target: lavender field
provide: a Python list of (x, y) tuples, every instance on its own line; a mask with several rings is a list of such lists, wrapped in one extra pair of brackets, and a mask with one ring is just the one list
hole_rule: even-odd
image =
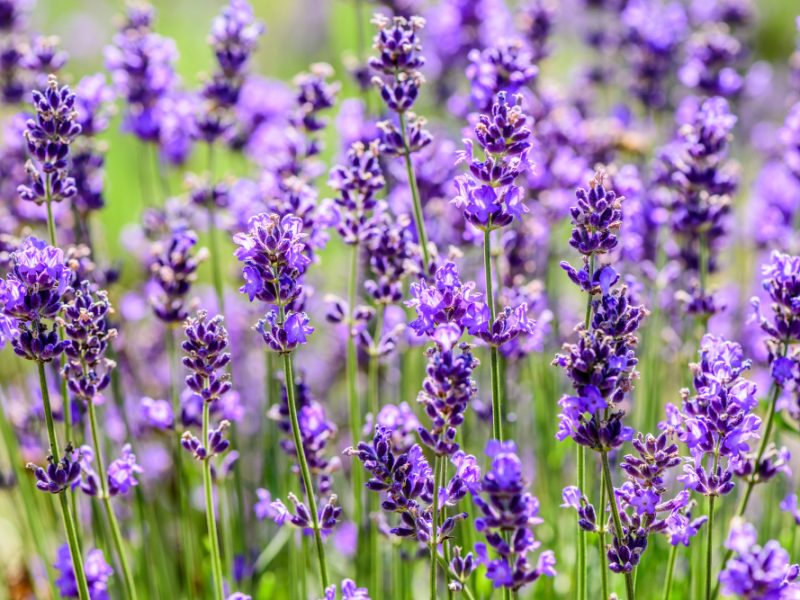
[(239, 0), (110, 1), (0, 0), (0, 600), (78, 598), (82, 600), (483, 600), (494, 599), (800, 600), (800, 174), (800, 5), (793, 0)]

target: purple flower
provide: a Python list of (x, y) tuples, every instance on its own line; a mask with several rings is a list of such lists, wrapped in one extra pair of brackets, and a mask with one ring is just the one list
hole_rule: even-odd
[(30, 180), (28, 185), (20, 185), (18, 191), (21, 199), (41, 204), (50, 201), (58, 202), (73, 197), (76, 192), (74, 179), (68, 175), (69, 157), (70, 146), (81, 132), (81, 127), (76, 121), (75, 96), (67, 86), (59, 87), (57, 79), (51, 75), (46, 90), (33, 92), (33, 105), (36, 112), (36, 119), (29, 119), (26, 124), (25, 138), (31, 159), (25, 166)]
[(243, 263), (242, 273), (246, 284), (239, 291), (247, 294), (251, 302), (256, 298), (267, 303), (284, 306), (299, 297), (302, 291), (300, 280), (310, 262), (309, 258), (305, 253), (306, 246), (302, 229), (302, 221), (294, 215), (288, 214), (282, 217), (276, 214), (259, 213), (249, 220), (247, 233), (237, 233), (233, 238), (238, 247), (234, 255)]
[(96, 397), (108, 386), (115, 363), (105, 357), (109, 341), (116, 336), (116, 330), (108, 326), (107, 320), (111, 307), (105, 291), (95, 291), (89, 281), (83, 281), (80, 286), (72, 291), (72, 299), (63, 307), (63, 315), (59, 321), (62, 325), (66, 338), (65, 352), (67, 359), (62, 368), (62, 375), (67, 381), (69, 390), (79, 399), (86, 403), (96, 401)]
[(325, 589), (325, 596), (323, 600), (337, 600), (338, 597), (342, 600), (370, 600), (368, 589), (357, 587), (355, 582), (349, 579), (344, 579), (340, 585), (341, 595), (337, 597), (337, 587), (334, 583)]
[(209, 430), (207, 439), (205, 443), (188, 431), (184, 432), (181, 437), (181, 443), (184, 449), (191, 453), (195, 459), (202, 461), (208, 460), (223, 453), (228, 449), (230, 444), (229, 440), (224, 437), (230, 425), (230, 421), (222, 420), (217, 428)]
[(151, 32), (154, 10), (150, 5), (141, 7), (133, 6), (129, 8), (111, 45), (105, 48), (105, 64), (111, 75), (114, 86), (118, 94), (126, 99), (127, 104), (122, 126), (145, 142), (161, 143), (162, 125), (161, 103), (172, 93), (177, 81), (174, 65), (178, 57), (178, 52), (174, 41)]
[(182, 342), (181, 346), (185, 354), (181, 362), (190, 372), (185, 381), (187, 388), (200, 396), (204, 402), (212, 403), (224, 396), (231, 388), (229, 376), (224, 370), (230, 361), (231, 356), (228, 350), (228, 333), (223, 324), (223, 317), (219, 314), (207, 320), (207, 312), (200, 310), (195, 317), (187, 319), (184, 325), (186, 340)]
[(424, 59), (421, 54), (421, 45), (418, 33), (425, 25), (424, 18), (412, 17), (408, 20), (403, 17), (395, 17), (391, 20), (381, 15), (376, 15), (372, 21), (379, 29), (374, 41), (374, 47), (379, 55), (369, 58), (369, 65), (377, 74), (373, 81), (380, 91), (381, 97), (391, 111), (401, 113), (409, 110), (417, 99), (419, 88), (423, 80), (419, 70), (424, 64)]
[(452, 262), (447, 262), (435, 271), (433, 285), (424, 280), (410, 284), (410, 291), (411, 299), (407, 301), (406, 305), (416, 310), (417, 318), (408, 325), (420, 336), (426, 335), (432, 337), (438, 327), (451, 323), (461, 326), (461, 322), (475, 304), (479, 298), (473, 291), (475, 286), (473, 282), (461, 283), (456, 265)]
[(464, 140), (465, 150), (458, 153), (458, 162), (466, 162), (470, 172), (455, 178), (458, 195), (451, 201), (463, 211), (468, 222), (482, 230), (491, 230), (507, 226), (516, 218), (529, 211), (523, 202), (522, 191), (515, 183), (516, 179), (532, 167), (529, 157), (531, 131), (527, 126), (528, 117), (521, 111), (521, 96), (513, 96), (513, 104), (508, 104), (505, 92), (500, 92), (491, 108), (491, 114), (482, 114), (475, 128), (475, 135), (482, 152), (482, 159), (474, 155), (472, 140)]
[(733, 524), (725, 546), (737, 555), (728, 561), (718, 577), (724, 594), (735, 595), (748, 600), (778, 600), (795, 597), (800, 591), (800, 584), (797, 580), (800, 573), (800, 566), (789, 562), (789, 554), (774, 540), (768, 541), (763, 548), (757, 544), (757, 533), (754, 526), (741, 520)]
[(140, 411), (141, 417), (146, 426), (156, 429), (164, 430), (168, 430), (172, 428), (174, 423), (174, 417), (172, 405), (169, 401), (163, 400), (155, 400), (146, 396), (142, 398), (140, 405)]
[[(741, 376), (750, 366), (750, 361), (744, 359), (741, 345), (708, 334), (702, 339), (699, 363), (691, 365), (695, 395), (686, 390), (682, 394), (684, 398), (680, 413), (682, 421), (675, 431), (679, 440), (686, 444), (692, 455), (691, 463), (684, 465), (685, 475), (680, 478), (688, 488), (705, 495), (715, 496), (728, 494), (735, 486), (731, 480), (732, 468), (750, 450), (749, 441), (759, 437), (758, 431), (761, 420), (751, 412), (756, 405), (756, 385)], [(714, 462), (718, 467), (709, 470), (704, 461)]]
[(471, 99), (477, 110), (484, 112), (490, 110), (494, 101), (501, 93), (515, 95), (531, 84), (538, 75), (539, 69), (534, 63), (535, 57), (520, 39), (501, 40), (497, 45), (490, 46), (482, 50), (474, 49), (469, 52), (468, 57), (470, 63), (466, 70), (466, 76), (470, 83)]
[(380, 163), (380, 151), (377, 142), (373, 142), (366, 146), (358, 140), (348, 150), (345, 164), (338, 165), (331, 170), (328, 185), (338, 193), (334, 200), (336, 204), (338, 217), (335, 227), (346, 244), (357, 244), (367, 241), (378, 234), (377, 224), (371, 215), (378, 205), (376, 194), (386, 186)]
[(493, 322), (491, 318), (489, 308), (485, 303), (476, 303), (471, 305), (461, 322), (462, 326), (466, 327), (469, 333), (477, 337), (492, 346), (499, 347), (515, 340), (520, 336), (533, 334), (535, 330), (535, 322), (527, 316), (527, 303), (522, 303), (514, 308), (506, 307), (499, 311)]
[(309, 318), (305, 312), (299, 312), (289, 311), (281, 323), (279, 313), (271, 309), (263, 319), (259, 320), (255, 329), (261, 334), (264, 341), (271, 350), (280, 354), (292, 353), (297, 347), (306, 343), (309, 336), (314, 332), (314, 328), (309, 325)]
[(196, 252), (192, 251), (197, 243), (197, 236), (195, 232), (184, 227), (177, 227), (171, 231), (168, 238), (153, 246), (153, 257), (150, 267), (152, 279), (156, 286), (149, 300), (157, 317), (168, 323), (180, 323), (188, 317), (187, 297), (196, 278), (198, 266), (208, 256), (205, 249)]
[[(112, 568), (105, 560), (102, 550), (98, 549), (92, 549), (87, 552), (83, 563), (84, 571), (89, 589), (90, 600), (105, 600), (109, 598), (107, 589), (109, 576), (110, 578), (114, 572)], [(66, 598), (78, 598), (79, 594), (69, 547), (65, 544), (58, 548), (56, 559), (53, 566), (59, 573), (56, 583), (60, 595)]]
[(136, 457), (131, 450), (130, 444), (126, 444), (122, 449), (121, 457), (113, 461), (109, 464), (107, 473), (109, 494), (112, 496), (119, 495), (125, 495), (133, 487), (139, 485), (135, 476), (144, 472), (143, 468), (136, 463)]
[(26, 467), (33, 472), (36, 479), (36, 486), (39, 490), (53, 494), (58, 494), (69, 488), (79, 479), (81, 472), (81, 466), (79, 461), (74, 459), (72, 447), (68, 445), (65, 450), (62, 458), (58, 460), (51, 456), (48, 457), (48, 465), (46, 469), (40, 467), (30, 462)]
[(464, 422), (464, 414), (478, 387), (472, 377), (472, 372), (478, 363), (468, 344), (461, 344), (457, 355), (453, 349), (429, 348), (428, 353), (428, 362), (425, 379), (417, 399), (424, 407), (427, 415), (432, 421), (431, 428), (419, 427), (418, 431), (421, 441), (438, 455), (453, 455), (459, 448), (456, 438), (458, 427)]
[(776, 250), (771, 253), (769, 262), (762, 266), (762, 286), (771, 299), (772, 321), (761, 315), (760, 306), (760, 300), (755, 296), (751, 301), (755, 310), (755, 315), (762, 330), (769, 336), (770, 363), (775, 359), (779, 351), (777, 347), (779, 343), (790, 343), (800, 340), (800, 257), (782, 253)]
[(745, 85), (743, 79), (736, 70), (736, 64), (741, 58), (743, 53), (741, 44), (728, 30), (723, 24), (704, 28), (693, 35), (689, 40), (687, 46), (688, 58), (679, 71), (679, 79), (688, 89), (697, 89), (710, 96), (736, 97)]
[(796, 526), (800, 526), (800, 505), (798, 502), (798, 498), (797, 494), (788, 494), (781, 502), (779, 506), (781, 510), (789, 513), (792, 517)]
[(554, 576), (555, 557), (551, 551), (542, 552), (535, 567), (528, 562), (527, 555), (539, 546), (532, 533), (532, 528), (543, 521), (538, 517), (539, 501), (524, 489), (527, 485), (523, 478), (521, 462), (516, 454), (513, 442), (499, 442), (493, 439), (487, 446), (487, 454), (491, 459), (491, 467), (484, 475), (482, 483), (483, 495), (473, 497), (483, 516), (475, 520), (476, 529), (485, 534), (487, 542), (496, 554), (497, 558), (489, 558), (486, 546), (479, 544), (476, 548), (478, 555), (487, 567), (486, 577), (493, 581), (494, 587), (505, 587), (516, 591), (543, 575)]

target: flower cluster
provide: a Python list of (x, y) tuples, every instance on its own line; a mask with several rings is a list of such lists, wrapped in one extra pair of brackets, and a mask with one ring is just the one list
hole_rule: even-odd
[(146, 4), (130, 5), (111, 46), (105, 48), (105, 67), (110, 71), (116, 91), (127, 103), (124, 118), (124, 127), (143, 141), (157, 143), (162, 141), (166, 107), (177, 81), (174, 65), (179, 55), (174, 41), (152, 32), (151, 27), (155, 15), (152, 7)]
[(674, 435), (689, 448), (692, 458), (684, 466), (684, 475), (680, 478), (686, 488), (707, 496), (720, 496), (728, 494), (733, 488), (733, 467), (750, 450), (749, 441), (759, 437), (758, 431), (761, 421), (752, 411), (756, 404), (756, 384), (743, 378), (743, 373), (750, 368), (750, 361), (744, 359), (742, 346), (707, 333), (701, 342), (700, 362), (692, 365), (694, 396), (687, 390), (682, 391), (683, 401), (680, 411), (672, 405), (667, 406), (668, 419), (659, 426)]
[(458, 152), (458, 162), (466, 162), (469, 172), (455, 178), (458, 195), (452, 200), (455, 205), (463, 209), (467, 221), (481, 230), (491, 230), (507, 226), (528, 211), (520, 187), (515, 184), (517, 178), (531, 168), (529, 153), (531, 146), (531, 132), (527, 125), (528, 117), (522, 112), (520, 96), (515, 96), (510, 104), (505, 92), (500, 92), (491, 107), (490, 114), (481, 114), (475, 128), (475, 136), (483, 154), (482, 159), (474, 155), (473, 140), (464, 140), (465, 150)]
[(534, 55), (521, 40), (502, 40), (499, 44), (481, 50), (473, 49), (468, 56), (470, 63), (466, 70), (466, 75), (470, 83), (471, 99), (477, 111), (486, 112), (491, 110), (496, 97), (500, 94), (516, 95), (535, 80), (538, 74), (538, 68), (534, 63)]
[(488, 544), (498, 556), (491, 559), (487, 548), (483, 543), (476, 545), (476, 551), (481, 561), (486, 564), (488, 577), (496, 587), (504, 587), (516, 591), (544, 576), (555, 576), (555, 557), (552, 551), (546, 551), (541, 553), (535, 566), (529, 562), (527, 555), (539, 546), (532, 533), (532, 527), (543, 522), (538, 515), (539, 501), (525, 490), (526, 484), (522, 471), (522, 465), (513, 442), (500, 442), (493, 440), (487, 445), (487, 454), (491, 460), (491, 467), (482, 478), (482, 492), (487, 498), (477, 494), (473, 499), (483, 515), (475, 521), (476, 529), (485, 534)]
[(196, 317), (187, 319), (184, 326), (186, 339), (181, 346), (185, 354), (182, 360), (183, 365), (191, 372), (184, 381), (190, 390), (201, 397), (205, 403), (212, 403), (218, 400), (232, 388), (227, 373), (223, 372), (231, 358), (228, 348), (228, 333), (223, 325), (223, 316), (217, 315), (208, 320), (206, 311), (200, 310)]
[(696, 89), (710, 96), (735, 97), (742, 91), (744, 80), (735, 69), (736, 64), (743, 54), (743, 49), (737, 38), (731, 35), (725, 25), (707, 27), (690, 38), (687, 49), (688, 59), (679, 71), (680, 80), (688, 89)]
[(726, 230), (726, 217), (730, 211), (730, 197), (738, 185), (738, 176), (734, 166), (726, 161), (729, 140), (737, 119), (730, 111), (728, 103), (724, 98), (714, 97), (704, 101), (679, 130), (676, 140), (661, 150), (655, 179), (670, 190), (671, 229), (680, 241), (679, 258), (688, 272), (696, 276), (696, 281), (689, 281), (687, 311), (691, 314), (712, 315), (719, 310), (707, 288), (706, 274), (714, 272), (717, 266), (715, 253)]
[[(313, 527), (313, 520), (309, 508), (292, 493), (287, 495), (294, 508), (294, 512), (290, 511), (280, 499), (271, 503), (271, 509), (273, 513), (273, 520), (280, 526), (287, 521), (294, 526), (310, 533)], [(323, 507), (319, 510), (318, 521), (320, 530), (327, 534), (337, 525), (341, 518), (342, 508), (336, 504), (338, 499), (335, 494), (331, 494)]]
[(201, 94), (207, 104), (197, 117), (197, 126), (199, 137), (210, 143), (226, 133), (232, 125), (232, 110), (238, 102), (242, 86), (247, 75), (247, 69), (250, 58), (257, 46), (258, 39), (264, 31), (264, 25), (255, 20), (252, 9), (246, 0), (230, 0), (230, 2), (212, 22), (209, 38), (217, 63), (218, 69), (203, 86)]
[(409, 292), (411, 297), (405, 304), (416, 311), (417, 318), (408, 325), (419, 336), (433, 337), (439, 328), (445, 334), (447, 329), (440, 327), (448, 324), (461, 328), (462, 321), (480, 298), (474, 291), (475, 284), (471, 282), (462, 283), (455, 263), (447, 262), (436, 270), (432, 283), (422, 280), (411, 284)]
[(73, 394), (85, 403), (96, 402), (96, 397), (109, 385), (111, 370), (115, 367), (115, 363), (106, 357), (109, 341), (116, 336), (116, 330), (108, 327), (108, 317), (111, 310), (106, 291), (93, 291), (90, 281), (84, 281), (72, 293), (72, 298), (64, 307), (61, 319), (67, 341), (64, 351), (67, 358), (62, 370), (62, 375), (67, 381), (69, 389)]
[[(108, 580), (114, 573), (113, 569), (106, 561), (101, 549), (91, 549), (86, 554), (83, 564), (91, 600), (102, 600), (108, 597)], [(55, 582), (60, 595), (65, 598), (79, 598), (79, 592), (72, 561), (69, 546), (65, 544), (58, 548), (55, 562), (52, 566), (60, 573)]]
[(426, 414), (433, 421), (430, 429), (421, 426), (418, 430), (421, 441), (437, 455), (453, 455), (459, 448), (456, 438), (458, 427), (464, 422), (464, 414), (477, 389), (472, 373), (479, 361), (474, 357), (468, 344), (460, 344), (457, 353), (450, 347), (433, 347), (428, 350), (428, 363), (422, 389), (418, 396), (418, 401), (424, 406)]
[(393, 121), (383, 121), (378, 124), (381, 131), (382, 150), (391, 155), (406, 155), (420, 150), (432, 142), (432, 136), (425, 128), (426, 121), (410, 111), (417, 99), (420, 88), (424, 80), (420, 70), (426, 62), (421, 53), (420, 31), (426, 22), (421, 17), (413, 16), (408, 19), (401, 16), (394, 16), (391, 20), (379, 14), (372, 21), (379, 28), (373, 46), (379, 55), (369, 58), (369, 66), (376, 74), (373, 78), (373, 83), (378, 87), (382, 99), (388, 108), (400, 117), (399, 127)]
[(33, 236), (25, 239), (11, 257), (11, 268), (5, 280), (0, 280), (0, 301), (3, 307), (2, 338), (11, 340), (15, 352), (24, 358), (47, 362), (60, 355), (66, 343), (61, 340), (54, 325), (49, 328), (44, 321), (54, 319), (62, 309), (65, 297), (73, 278), (73, 274), (66, 262), (62, 249), (52, 247)]
[(791, 598), (800, 593), (800, 565), (790, 563), (789, 553), (775, 540), (769, 540), (763, 548), (757, 544), (757, 533), (755, 527), (748, 523), (739, 521), (734, 524), (726, 541), (726, 547), (737, 554), (726, 563), (719, 576), (723, 594), (735, 595), (746, 600)]
[(167, 239), (153, 246), (153, 258), (150, 266), (154, 287), (149, 299), (156, 316), (164, 322), (173, 324), (182, 322), (187, 318), (190, 308), (187, 301), (187, 297), (197, 277), (198, 265), (208, 256), (205, 248), (193, 253), (193, 249), (197, 242), (197, 236), (194, 231), (183, 227), (175, 227)]
[[(136, 455), (132, 451), (130, 444), (124, 444), (120, 457), (111, 462), (108, 466), (106, 475), (107, 489), (109, 497), (120, 495), (125, 495), (133, 488), (139, 485), (137, 475), (144, 473), (144, 468), (137, 463)], [(95, 456), (94, 450), (88, 446), (82, 446), (80, 451), (81, 480), (80, 485), (84, 493), (91, 496), (101, 496), (103, 489), (99, 481), (99, 476), (92, 467)]]
[(75, 460), (74, 452), (72, 447), (68, 445), (65, 449), (64, 454), (61, 459), (57, 459), (51, 455), (48, 458), (48, 465), (46, 469), (38, 466), (32, 463), (27, 464), (27, 468), (33, 472), (36, 479), (36, 486), (39, 490), (53, 494), (58, 494), (70, 488), (80, 479), (81, 473), (81, 467), (80, 460)]
[(328, 184), (338, 195), (334, 198), (337, 208), (337, 217), (336, 228), (345, 243), (353, 245), (366, 242), (378, 234), (373, 212), (379, 204), (376, 195), (386, 184), (380, 164), (380, 151), (377, 140), (366, 146), (360, 141), (354, 143), (348, 151), (345, 164), (335, 166), (331, 171)]
[(81, 132), (81, 125), (77, 123), (77, 114), (75, 108), (76, 97), (67, 86), (60, 87), (55, 76), (49, 78), (46, 90), (33, 92), (33, 105), (36, 112), (35, 119), (29, 119), (26, 124), (25, 139), (32, 160), (25, 165), (30, 180), (28, 185), (21, 185), (18, 189), (21, 199), (41, 204), (47, 202), (57, 202), (72, 198), (76, 193), (75, 180), (69, 176), (69, 154), (70, 146)]

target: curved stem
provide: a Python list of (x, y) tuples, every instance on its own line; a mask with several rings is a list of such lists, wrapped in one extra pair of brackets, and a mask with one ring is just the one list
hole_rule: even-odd
[[(287, 399), (295, 448), (299, 464), (309, 510), (311, 517), (319, 567), (323, 594), (328, 585), (328, 576), (326, 558), (322, 538), (312, 480), (303, 445), (297, 411), (291, 353), (284, 353), (283, 358), (285, 382), (287, 394)], [(281, 319), (283, 322), (283, 307), (281, 307)]]
[[(210, 457), (203, 460), (203, 475), (207, 524), (212, 563), (212, 570), (214, 582), (214, 597), (218, 600), (224, 600), (224, 586), (217, 528), (213, 495), (213, 486)], [(204, 444), (208, 444), (208, 438), (210, 414), (210, 403), (204, 401), (202, 423), (202, 439)]]
[(138, 599), (134, 579), (126, 555), (118, 522), (110, 500), (108, 485), (99, 439), (95, 406), (92, 400), (87, 402), (92, 440), (95, 451), (95, 457), (97, 468), (97, 474), (100, 481), (102, 499), (107, 517), (111, 528), (112, 538), (122, 571), (127, 596), (132, 600)]
[[(601, 450), (601, 460), (606, 490), (609, 500), (615, 529), (615, 533), (618, 539), (621, 540), (623, 531), (612, 480), (607, 450)], [(633, 579), (631, 573), (625, 573), (626, 593), (627, 600), (635, 600), (635, 593), (633, 583)]]
[(674, 570), (677, 555), (678, 545), (672, 545), (671, 548), (667, 567), (667, 571), (664, 586), (663, 600), (670, 600), (673, 580)]
[(422, 252), (424, 264), (423, 267), (424, 274), (427, 275), (430, 264), (430, 258), (428, 246), (428, 242), (422, 209), (420, 195), (411, 156), (406, 129), (406, 124), (405, 113), (398, 113), (400, 129), (404, 151), (404, 158), (409, 186), (411, 191), (414, 217), (419, 244)]

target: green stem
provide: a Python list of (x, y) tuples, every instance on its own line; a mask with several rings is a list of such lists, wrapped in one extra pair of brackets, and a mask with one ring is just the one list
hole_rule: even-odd
[(604, 478), (601, 478), (601, 485), (599, 509), (600, 513), (598, 522), (600, 527), (598, 539), (598, 546), (600, 562), (601, 580), (601, 590), (603, 600), (608, 600), (609, 596), (608, 582), (608, 578), (605, 543), (605, 529), (606, 525), (605, 506), (606, 487)]
[[(203, 475), (206, 511), (206, 516), (212, 565), (212, 571), (214, 582), (214, 597), (218, 600), (224, 600), (224, 586), (217, 528), (213, 495), (213, 486), (210, 456), (203, 461)], [(210, 412), (210, 402), (204, 402), (202, 424), (202, 439), (204, 444), (208, 443)]]
[(52, 206), (52, 199), (50, 175), (45, 173), (45, 201), (47, 213), (47, 220), (48, 232), (51, 246), (56, 247), (57, 245), (57, 239), (56, 230)]
[[(578, 544), (577, 567), (577, 596), (578, 600), (584, 600), (586, 596), (586, 533), (582, 528), (578, 527)], [(578, 444), (577, 465), (577, 484), (582, 493), (585, 488), (586, 482), (585, 464), (586, 462), (586, 450), (584, 446)]]
[(673, 580), (674, 570), (677, 555), (678, 545), (672, 545), (671, 548), (668, 562), (664, 588), (663, 600), (670, 600)]
[(706, 600), (710, 600), (712, 596), (712, 586), (713, 574), (712, 570), (713, 556), (713, 536), (714, 514), (715, 496), (711, 495), (708, 500), (709, 510), (707, 528), (707, 540), (705, 561), (706, 573), (705, 596)]
[[(291, 354), (286, 352), (283, 356), (285, 381), (287, 393), (287, 402), (289, 410), (293, 437), (297, 456), (300, 466), (302, 479), (309, 510), (311, 517), (323, 594), (328, 585), (328, 574), (325, 554), (318, 517), (316, 501), (310, 472), (303, 447), (295, 397), (295, 388)], [(284, 321), (283, 314), (283, 307), (280, 308), (282, 322)]]
[(137, 600), (138, 597), (134, 580), (127, 558), (118, 522), (110, 500), (108, 485), (99, 438), (95, 406), (93, 400), (87, 402), (92, 439), (95, 450), (95, 457), (97, 468), (97, 475), (100, 480), (101, 494), (106, 514), (111, 528), (112, 538), (117, 556), (121, 567), (127, 596), (132, 600)]
[[(362, 421), (358, 391), (358, 370), (357, 353), (354, 339), (352, 335), (353, 313), (357, 297), (358, 264), (359, 256), (359, 245), (354, 243), (352, 251), (348, 287), (348, 313), (346, 321), (347, 330), (346, 367), (347, 389), (349, 408), (350, 426), (353, 446), (357, 445)], [(363, 505), (362, 473), (360, 469), (354, 468), (351, 472), (352, 478), (354, 506), (354, 520), (358, 527), (362, 529)]]
[(438, 530), (438, 519), (439, 487), (438, 474), (440, 469), (441, 457), (437, 455), (434, 457), (433, 474), (433, 503), (431, 508), (432, 522), (430, 544), (430, 565), (429, 574), (430, 600), (437, 600), (437, 570), (438, 550), (437, 546)]
[[(490, 348), (492, 405), (492, 434), (494, 439), (503, 441), (503, 428), (502, 424), (503, 414), (500, 380), (500, 370), (498, 350), (493, 344)], [(491, 252), (491, 230), (487, 227), (484, 231), (484, 266), (486, 297), (486, 301), (490, 314), (490, 323), (494, 322), (496, 314), (493, 287)]]
[(90, 600), (89, 588), (83, 566), (83, 560), (81, 554), (74, 522), (66, 495), (63, 492), (58, 494), (61, 507), (62, 517), (67, 535), (68, 543), (73, 565), (73, 570), (76, 578), (79, 600)]
[[(83, 563), (74, 522), (66, 495), (62, 492), (58, 494), (61, 507), (62, 518), (66, 532), (79, 593), (80, 600), (89, 600), (88, 585), (83, 567)], [(60, 452), (56, 436), (45, 370), (45, 363), (37, 360), (41, 392), (50, 447), (50, 453), (54, 460), (59, 460)]]
[[(603, 473), (605, 480), (605, 485), (609, 499), (615, 529), (615, 533), (618, 539), (622, 539), (623, 530), (618, 507), (614, 492), (614, 488), (612, 480), (607, 450), (601, 450), (601, 457)], [(631, 573), (625, 573), (626, 593), (627, 600), (634, 600), (635, 594), (633, 583), (633, 579)]]
[[(383, 563), (380, 549), (377, 529), (372, 527), (369, 518), (367, 519), (369, 542), (370, 570), (371, 584), (370, 588), (372, 600), (380, 600), (383, 596)], [(377, 353), (377, 348), (373, 348), (369, 361), (369, 386), (370, 408), (372, 414), (373, 422), (377, 422), (377, 416), (380, 410), (380, 382), (379, 378), (380, 368), (380, 358)], [(383, 321), (385, 310), (385, 305), (381, 304), (376, 315), (375, 338), (380, 343), (383, 327)], [(377, 494), (369, 494), (369, 508), (370, 514), (379, 510), (379, 500)]]
[[(178, 436), (178, 441), (172, 448), (176, 472), (176, 489), (181, 512), (180, 525), (180, 533), (185, 560), (183, 569), (187, 594), (192, 594), (194, 590), (194, 570), (195, 566), (193, 538), (191, 534), (191, 514), (187, 494), (188, 485), (183, 467), (183, 450)], [(179, 361), (176, 347), (175, 330), (171, 325), (165, 333), (165, 342), (171, 369), (170, 391), (174, 417), (176, 424), (181, 412), (181, 406), (179, 394), (179, 381), (180, 376)]]
[(400, 130), (404, 150), (403, 154), (405, 163), (409, 187), (411, 191), (414, 217), (419, 244), (422, 252), (424, 264), (423, 269), (426, 276), (430, 265), (430, 258), (428, 246), (428, 242), (418, 186), (411, 157), (411, 153), (408, 142), (406, 127), (405, 113), (398, 113)]

